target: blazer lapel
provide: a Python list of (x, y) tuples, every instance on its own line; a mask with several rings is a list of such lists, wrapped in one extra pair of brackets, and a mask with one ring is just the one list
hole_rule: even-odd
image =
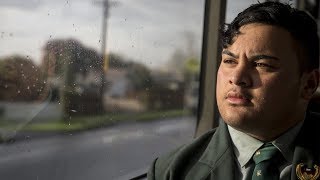
[(318, 129), (320, 125), (319, 121), (319, 117), (315, 116), (310, 113), (308, 113), (305, 120), (303, 127), (302, 127), (300, 132), (297, 137), (295, 143), (295, 147), (292, 166), (291, 173), (291, 179), (294, 180), (298, 180), (297, 173), (297, 171), (304, 171), (304, 169), (297, 165), (302, 165), (307, 168), (312, 169), (313, 169), (315, 165), (319, 166), (320, 165), (320, 161), (319, 154), (320, 150), (318, 138), (319, 136)]
[[(201, 175), (201, 180), (215, 179), (219, 179), (230, 180), (234, 179), (235, 169), (235, 159), (232, 145), (230, 136), (225, 123), (221, 123), (217, 130), (213, 136), (207, 148), (201, 157), (198, 162), (191, 170), (189, 175), (194, 175), (200, 173)], [(194, 177), (200, 177), (199, 175)]]

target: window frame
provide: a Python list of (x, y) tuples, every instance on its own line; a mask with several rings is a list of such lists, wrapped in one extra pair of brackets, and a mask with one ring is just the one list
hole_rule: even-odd
[(202, 51), (200, 76), (199, 101), (196, 131), (195, 137), (197, 137), (211, 129), (217, 127), (219, 124), (219, 114), (217, 106), (215, 94), (216, 90), (216, 75), (221, 57), (221, 53), (220, 28), (224, 25), (225, 21), (225, 16), (227, 0), (205, 0), (205, 12), (204, 19), (203, 36), (203, 40)]

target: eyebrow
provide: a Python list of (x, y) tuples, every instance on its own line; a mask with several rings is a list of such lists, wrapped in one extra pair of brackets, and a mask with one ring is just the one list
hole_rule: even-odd
[[(256, 61), (254, 60), (265, 59), (270, 59), (279, 61), (278, 60), (280, 59), (274, 56), (266, 55), (256, 55), (252, 57), (249, 59)], [(236, 55), (228, 50), (226, 50), (226, 49), (222, 51), (222, 54), (225, 54), (230, 56), (234, 58), (238, 58), (240, 57)]]
[(222, 51), (222, 54), (225, 54), (230, 56), (234, 58), (238, 58), (240, 57), (236, 55), (228, 50), (226, 50), (226, 49)]
[(273, 56), (265, 55), (257, 55), (250, 58), (250, 59), (254, 60), (255, 62), (255, 60), (264, 59), (268, 59), (275, 60), (279, 61), (279, 58)]

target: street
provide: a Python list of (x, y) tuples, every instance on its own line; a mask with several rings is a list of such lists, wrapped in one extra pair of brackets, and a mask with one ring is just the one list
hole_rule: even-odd
[(79, 180), (122, 179), (128, 179), (128, 176), (140, 175), (135, 173), (144, 172), (150, 165), (154, 158), (174, 148), (191, 140), (194, 134), (196, 119), (193, 117), (178, 118), (146, 122), (136, 122), (120, 124), (101, 129), (82, 132), (76, 134), (62, 135), (56, 135), (51, 137), (30, 139), (15, 142), (11, 144), (0, 144), (0, 175), (1, 179), (10, 180), (71, 180), (75, 179)]

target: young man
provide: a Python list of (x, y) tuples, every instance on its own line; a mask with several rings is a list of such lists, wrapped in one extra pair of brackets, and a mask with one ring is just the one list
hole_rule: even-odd
[(248, 8), (238, 15), (223, 33), (223, 45), (222, 58), (217, 77), (217, 86), (216, 95), (219, 111), (224, 122), (217, 128), (205, 134), (191, 143), (183, 146), (165, 156), (155, 160), (148, 174), (148, 179), (165, 180), (190, 179), (200, 180), (215, 179), (219, 180), (238, 179), (305, 179), (310, 178), (317, 179), (320, 174), (320, 131), (320, 116), (307, 110), (308, 104), (319, 83), (319, 41), (317, 33), (317, 23), (306, 13), (292, 8), (288, 5), (275, 2), (267, 2), (253, 5)]

